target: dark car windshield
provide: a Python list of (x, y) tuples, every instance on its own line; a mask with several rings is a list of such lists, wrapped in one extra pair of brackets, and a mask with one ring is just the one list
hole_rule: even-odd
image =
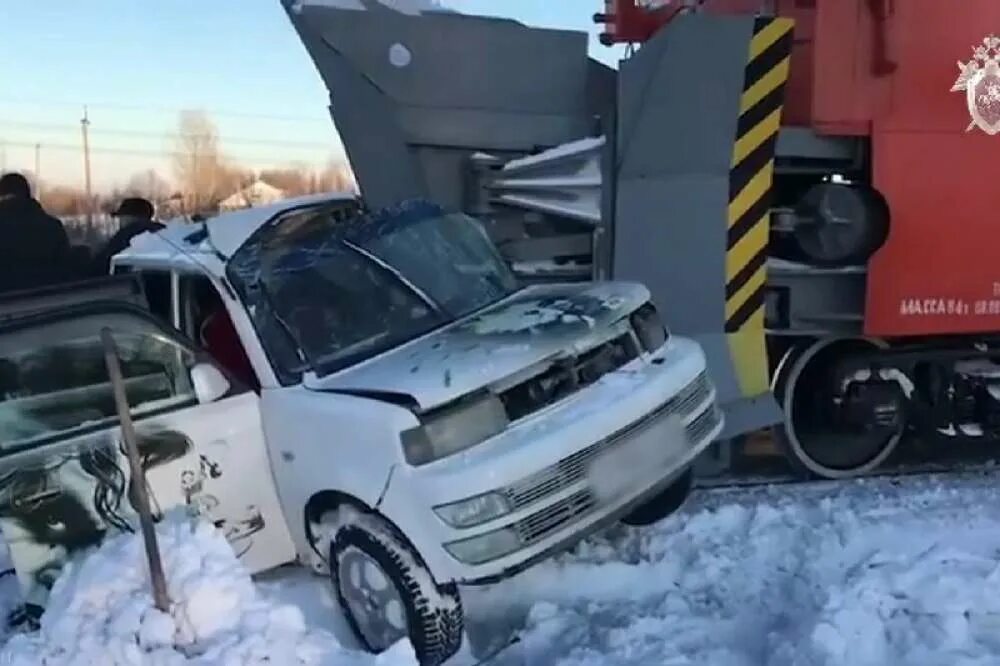
[(292, 215), (265, 227), (235, 254), (228, 267), (229, 278), (245, 303), (275, 369), (287, 384), (296, 380), (307, 367), (322, 376), (400, 344), (508, 296), (517, 289), (516, 280), (479, 223), (465, 214), (447, 213), (432, 204), (416, 202), (345, 220), (333, 210), (309, 211)]

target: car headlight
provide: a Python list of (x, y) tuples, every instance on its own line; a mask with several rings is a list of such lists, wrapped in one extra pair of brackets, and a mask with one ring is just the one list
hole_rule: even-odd
[(433, 508), (439, 517), (451, 526), (457, 528), (465, 528), (484, 523), (507, 514), (512, 510), (507, 499), (502, 493), (490, 492), (473, 497)]
[(478, 565), (509, 554), (521, 548), (522, 544), (520, 537), (515, 529), (507, 527), (473, 537), (444, 544), (445, 549), (455, 558), (468, 565)]
[(415, 465), (423, 465), (472, 447), (501, 432), (505, 429), (509, 421), (504, 405), (496, 395), (491, 393), (464, 400), (457, 404), (443, 408), (424, 417), (420, 426), (403, 432), (401, 436), (404, 455), (408, 463)]
[(630, 315), (630, 321), (637, 337), (644, 351), (648, 353), (659, 350), (669, 339), (669, 334), (655, 306), (651, 303), (646, 303)]

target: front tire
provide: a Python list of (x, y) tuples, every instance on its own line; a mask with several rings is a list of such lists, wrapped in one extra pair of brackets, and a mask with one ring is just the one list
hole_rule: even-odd
[(681, 508), (689, 495), (693, 484), (693, 471), (689, 468), (673, 483), (650, 500), (639, 506), (622, 518), (621, 522), (629, 526), (640, 527), (648, 526), (658, 522), (671, 515)]
[(436, 582), (418, 554), (393, 527), (375, 516), (365, 515), (364, 520), (342, 526), (333, 535), (330, 548), (330, 574), (334, 589), (349, 625), (363, 646), (373, 653), (384, 652), (402, 638), (409, 638), (420, 664), (427, 666), (437, 666), (456, 653), (461, 645), (463, 626), (463, 611), (457, 586), (453, 583), (442, 585)]

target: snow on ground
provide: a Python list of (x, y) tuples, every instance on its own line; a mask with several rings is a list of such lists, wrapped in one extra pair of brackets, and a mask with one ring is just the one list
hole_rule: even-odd
[(416, 664), (411, 647), (405, 640), (378, 658), (342, 647), (328, 630), (308, 627), (302, 611), (294, 605), (280, 604), (261, 594), (221, 534), (207, 523), (195, 524), (176, 514), (156, 528), (172, 605), (168, 614), (154, 608), (149, 588), (145, 553), (140, 535), (125, 535), (107, 540), (97, 552), (68, 565), (53, 588), (39, 632), (15, 634), (0, 651), (0, 663), (15, 666), (69, 666), (99, 664), (106, 666), (170, 666), (186, 664), (221, 666), (270, 665), (359, 666), (366, 664), (397, 666)]
[[(521, 641), (489, 660), (490, 666), (704, 665), (719, 666), (871, 666), (889, 664), (929, 666), (1000, 664), (1000, 473), (696, 492), (682, 513), (647, 529), (615, 528), (582, 544), (576, 551), (487, 590), (464, 590), (470, 626), (479, 644), (506, 639), (505, 630), (517, 630)], [(244, 657), (252, 651), (286, 657), (275, 664), (413, 664), (408, 644), (383, 661), (351, 651), (356, 647), (331, 596), (327, 579), (290, 567), (259, 577), (255, 587), (212, 530), (191, 532), (174, 525), (160, 533), (172, 596), (178, 604), (169, 618), (153, 612), (146, 588), (141, 547), (136, 537), (115, 539), (61, 580), (40, 634), (14, 637), (0, 655), (0, 663), (33, 664), (119, 663), (124, 664), (253, 664)], [(467, 645), (453, 666), (475, 663)], [(152, 651), (135, 661), (144, 646)]]
[(527, 626), (517, 643), (489, 663), (498, 666), (640, 664), (738, 666), (760, 665), (805, 666), (913, 664), (924, 666), (999, 664), (1000, 653), (1000, 476), (888, 480), (696, 493), (682, 513), (651, 529), (616, 529), (590, 541), (573, 553), (476, 596), (475, 606), (500, 618), (527, 611)]
[(3, 620), (13, 611), (17, 608), (20, 598), (20, 591), (6, 544), (0, 538), (0, 646), (7, 640), (8, 631)]

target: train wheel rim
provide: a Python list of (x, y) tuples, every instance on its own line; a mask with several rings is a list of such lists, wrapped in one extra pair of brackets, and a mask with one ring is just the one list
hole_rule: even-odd
[[(796, 427), (795, 418), (797, 410), (796, 402), (798, 385), (811, 364), (820, 354), (835, 345), (851, 342), (868, 344), (874, 347), (884, 349), (889, 346), (883, 341), (870, 338), (855, 337), (851, 338), (828, 338), (819, 340), (797, 352), (794, 348), (788, 352), (788, 360), (791, 364), (788, 368), (781, 397), (781, 404), (785, 417), (784, 430), (785, 438), (792, 454), (806, 469), (818, 476), (830, 479), (852, 478), (869, 473), (884, 463), (894, 451), (902, 438), (905, 426), (901, 427), (876, 447), (871, 456), (856, 464), (848, 466), (834, 466), (817, 459), (816, 453), (810, 453), (808, 443), (803, 441), (805, 433), (801, 429)], [(845, 433), (844, 437), (852, 436)]]

